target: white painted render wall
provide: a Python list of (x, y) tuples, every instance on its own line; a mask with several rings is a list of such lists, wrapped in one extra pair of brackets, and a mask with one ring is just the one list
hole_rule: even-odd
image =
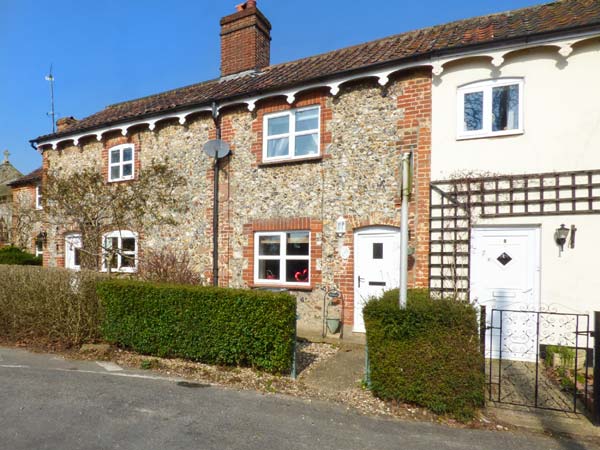
[[(563, 171), (594, 168), (600, 169), (600, 40), (580, 44), (567, 59), (565, 64), (556, 49), (540, 48), (506, 56), (504, 65), (499, 69), (494, 68), (488, 59), (463, 60), (446, 67), (440, 78), (434, 76), (432, 94), (432, 179), (443, 179), (459, 171), (487, 171), (500, 174)], [(501, 137), (457, 140), (457, 87), (468, 83), (498, 77), (524, 77), (524, 134)]]
[[(504, 65), (496, 70), (487, 59), (476, 59), (456, 63), (445, 67), (441, 77), (435, 77), (432, 93), (432, 180), (446, 179), (460, 172), (489, 172), (495, 174), (537, 173), (591, 169), (600, 169), (600, 38), (577, 46), (566, 61), (553, 48), (534, 49), (507, 56)], [(478, 220), (476, 225), (539, 225), (541, 229), (541, 298), (543, 306), (552, 306), (559, 310), (586, 313), (600, 309), (600, 215), (524, 217)], [(457, 88), (463, 84), (498, 77), (524, 77), (524, 133), (513, 136), (457, 140)], [(553, 232), (563, 223), (569, 228), (573, 223), (578, 229), (574, 249), (567, 248), (559, 258)]]

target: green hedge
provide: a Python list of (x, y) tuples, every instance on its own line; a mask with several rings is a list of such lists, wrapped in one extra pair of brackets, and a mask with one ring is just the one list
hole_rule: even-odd
[(0, 248), (0, 265), (27, 265), (42, 266), (42, 258), (29, 253), (22, 250), (17, 247), (11, 246), (8, 247)]
[(164, 357), (180, 357), (210, 364), (243, 365), (259, 368), (267, 371), (284, 373), (290, 371), (295, 336), (296, 300), (290, 295), (259, 291), (163, 284), (136, 281), (117, 280), (99, 283), (98, 290), (105, 312), (103, 331), (106, 340), (141, 353)]
[(400, 310), (398, 306), (398, 290), (389, 291), (380, 299), (370, 300), (363, 310), (366, 325), (371, 373), (371, 388), (376, 395), (385, 400), (395, 400), (424, 406), (439, 414), (448, 414), (462, 420), (467, 420), (473, 417), (477, 408), (483, 405), (485, 380), (482, 371), (482, 356), (479, 350), (477, 313), (469, 303), (453, 300), (432, 300), (426, 290), (409, 291), (406, 309)]

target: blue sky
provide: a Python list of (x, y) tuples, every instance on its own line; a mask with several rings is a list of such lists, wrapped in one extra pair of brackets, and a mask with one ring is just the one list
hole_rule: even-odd
[[(219, 18), (235, 11), (235, 5), (243, 0), (51, 0), (0, 0), (0, 150), (10, 149), (12, 163), (25, 174), (41, 165), (41, 158), (29, 145), (29, 139), (51, 132), (49, 85), (44, 79), (52, 62), (54, 68), (57, 117), (70, 116), (81, 118), (100, 110), (109, 104), (143, 96), (217, 77), (219, 73)], [(272, 23), (271, 62), (277, 63), (312, 55), (414, 29), (469, 17), (542, 3), (542, 0), (432, 0), (417, 2), (394, 0), (258, 0), (258, 5)]]

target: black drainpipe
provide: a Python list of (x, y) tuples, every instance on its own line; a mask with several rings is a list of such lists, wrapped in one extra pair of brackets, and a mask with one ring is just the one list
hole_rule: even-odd
[[(219, 176), (218, 151), (215, 151), (214, 162), (214, 169), (213, 210), (213, 286), (218, 286), (219, 273), (218, 256), (218, 250), (219, 214), (218, 200), (219, 190)], [(217, 140), (221, 140), (221, 126), (218, 108), (216, 103), (213, 102), (212, 107), (212, 115), (215, 126)]]

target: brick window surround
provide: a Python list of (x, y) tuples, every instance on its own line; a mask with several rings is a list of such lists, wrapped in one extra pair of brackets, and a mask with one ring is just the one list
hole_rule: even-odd
[[(251, 151), (255, 155), (257, 165), (263, 166), (300, 163), (304, 161), (316, 160), (320, 160), (327, 156), (325, 152), (328, 144), (332, 143), (332, 137), (331, 132), (327, 131), (327, 126), (332, 117), (332, 110), (327, 105), (329, 96), (327, 91), (318, 89), (303, 94), (299, 94), (297, 99), (292, 105), (288, 104), (285, 98), (277, 98), (262, 102), (257, 104), (256, 115), (252, 123), (252, 129), (256, 139), (252, 145)], [(302, 108), (312, 106), (320, 106), (320, 151), (318, 156), (309, 156), (305, 158), (290, 159), (278, 161), (263, 161), (263, 130), (264, 116), (268, 114)]]
[[(247, 268), (243, 272), (244, 283), (249, 287), (280, 287), (292, 290), (312, 290), (322, 283), (322, 274), (320, 268), (317, 270), (317, 261), (322, 259), (322, 250), (321, 237), (323, 229), (322, 221), (320, 220), (304, 217), (302, 218), (282, 218), (257, 220), (244, 225), (244, 236), (246, 244), (244, 247), (244, 257), (248, 262)], [(310, 284), (295, 285), (291, 284), (279, 285), (254, 283), (254, 262), (255, 252), (254, 245), (255, 241), (253, 233), (269, 231), (277, 232), (301, 230), (310, 232), (310, 252), (311, 256), (310, 265)]]

